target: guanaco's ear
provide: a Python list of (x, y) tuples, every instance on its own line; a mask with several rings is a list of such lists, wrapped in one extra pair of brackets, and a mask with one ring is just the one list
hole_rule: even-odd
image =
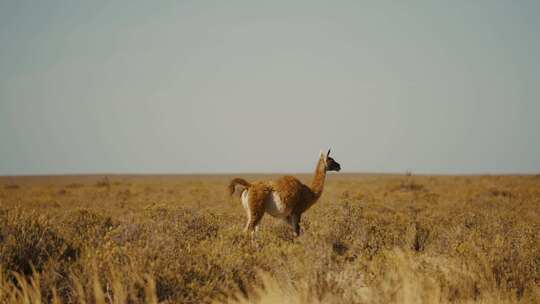
[(332, 149), (328, 149), (328, 151), (326, 155), (326, 157), (329, 157), (331, 150)]
[(325, 155), (324, 150), (320, 150), (319, 160), (320, 159), (322, 159), (324, 162), (326, 166), (326, 159), (327, 157)]

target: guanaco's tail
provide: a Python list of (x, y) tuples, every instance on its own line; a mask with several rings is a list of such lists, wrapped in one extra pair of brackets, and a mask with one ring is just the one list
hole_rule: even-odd
[(235, 178), (233, 179), (232, 179), (228, 187), (229, 189), (229, 194), (232, 196), (235, 191), (235, 189), (236, 185), (240, 185), (246, 188), (248, 188), (252, 185), (244, 179), (240, 178)]

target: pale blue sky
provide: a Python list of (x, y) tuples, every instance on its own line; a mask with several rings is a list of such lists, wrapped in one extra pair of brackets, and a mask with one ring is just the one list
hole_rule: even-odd
[(0, 0), (0, 174), (114, 173), (295, 172), (311, 172), (320, 149), (331, 146), (345, 171), (357, 172), (482, 173), (540, 173), (540, 1), (344, 1), (44, 1)]

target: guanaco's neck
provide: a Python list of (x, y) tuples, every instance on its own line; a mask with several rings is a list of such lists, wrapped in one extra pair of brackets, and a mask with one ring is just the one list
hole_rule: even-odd
[(321, 155), (317, 164), (314, 177), (312, 183), (311, 189), (313, 192), (315, 200), (317, 200), (322, 194), (324, 186), (326, 175), (325, 156)]

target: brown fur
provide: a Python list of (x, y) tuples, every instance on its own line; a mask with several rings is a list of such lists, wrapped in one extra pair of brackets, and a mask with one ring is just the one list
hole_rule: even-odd
[(314, 204), (315, 204), (322, 194), (326, 177), (327, 165), (327, 160), (330, 159), (338, 169), (336, 171), (340, 169), (339, 164), (332, 159), (322, 153), (318, 161), (311, 187), (304, 184), (296, 178), (292, 176), (284, 176), (276, 180), (265, 182), (260, 181), (251, 184), (240, 178), (236, 178), (231, 181), (229, 185), (229, 193), (234, 193), (237, 184), (246, 187), (243, 191), (248, 190), (248, 205), (246, 209), (248, 216), (248, 220), (244, 231), (253, 233), (265, 213), (265, 202), (272, 199), (272, 192), (277, 193), (284, 207), (282, 214), (286, 215), (285, 219), (292, 227), (297, 236), (300, 232), (300, 228), (299, 224), (302, 213), (306, 211)]
[(263, 216), (265, 211), (264, 206), (264, 201), (268, 196), (271, 193), (272, 189), (267, 183), (261, 182), (255, 182), (250, 188), (248, 199), (249, 204), (247, 209), (248, 215), (248, 220), (246, 224), (245, 231), (253, 231), (259, 223)]

